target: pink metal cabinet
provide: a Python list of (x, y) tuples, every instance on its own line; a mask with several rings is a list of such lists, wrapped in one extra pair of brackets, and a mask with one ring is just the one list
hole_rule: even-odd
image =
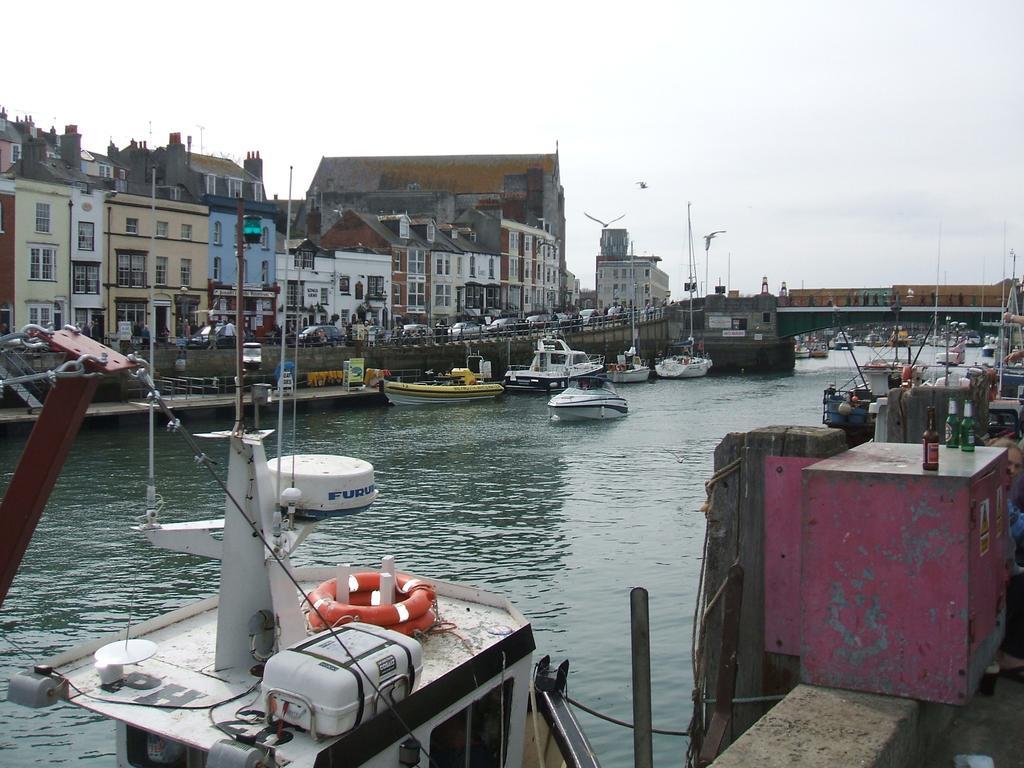
[(1008, 546), (1005, 501), (1006, 462), (1004, 449), (979, 448), (972, 454), (941, 447), (938, 473), (921, 469), (922, 451), (920, 445), (868, 443), (804, 469), (801, 531), (800, 626), (801, 680), (814, 684), (888, 694), (953, 704), (964, 704), (976, 688), (985, 666), (991, 662), (1003, 634), (1003, 598), (1008, 569)]

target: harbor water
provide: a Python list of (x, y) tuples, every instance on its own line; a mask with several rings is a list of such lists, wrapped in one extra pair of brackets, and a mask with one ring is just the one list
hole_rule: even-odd
[[(341, 453), (372, 461), (381, 495), (376, 505), (362, 515), (324, 523), (298, 551), (298, 564), (378, 566), (382, 555), (395, 555), (399, 568), (505, 593), (533, 623), (539, 653), (572, 660), (568, 695), (610, 716), (631, 722), (629, 589), (646, 586), (650, 599), (654, 723), (657, 728), (685, 731), (691, 712), (690, 636), (704, 527), (701, 508), (716, 446), (725, 433), (775, 424), (819, 425), (822, 391), (830, 383), (847, 383), (850, 354), (833, 352), (829, 359), (799, 361), (792, 375), (730, 376), (618, 386), (630, 403), (629, 417), (605, 422), (561, 423), (550, 421), (543, 396), (509, 395), (500, 400), (453, 407), (388, 407), (301, 413), (293, 430), (299, 453)], [(172, 609), (217, 590), (217, 564), (152, 548), (130, 528), (144, 511), (147, 437), (144, 428), (134, 425), (113, 429), (86, 429), (80, 434), (0, 615), (0, 698), (5, 699), (7, 677), (53, 653)], [(0, 705), (0, 766), (65, 765), (113, 768), (113, 726), (66, 704), (41, 710), (23, 709), (2, 701)], [(204, 470), (197, 469), (180, 437), (157, 431), (157, 483), (165, 522), (222, 517), (223, 497)], [(604, 767), (632, 766), (632, 737), (627, 730), (580, 712), (581, 720)], [(682, 765), (685, 738), (655, 735), (655, 765)], [(0, 485), (6, 487), (24, 442), (19, 437), (0, 440)], [(226, 428), (229, 424), (191, 421), (192, 432)], [(224, 443), (210, 442), (211, 456), (225, 458)], [(288, 420), (284, 453), (292, 452), (292, 425)], [(276, 437), (268, 440), (268, 456), (276, 453)], [(277, 417), (264, 413), (262, 427)]]

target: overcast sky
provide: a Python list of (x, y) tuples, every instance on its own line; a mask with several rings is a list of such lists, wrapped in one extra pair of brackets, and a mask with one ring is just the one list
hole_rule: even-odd
[(242, 158), (249, 149), (262, 152), (268, 195), (287, 196), (290, 166), (294, 167), (293, 197), (303, 197), (321, 156), (554, 152), (558, 145), (566, 200), (568, 265), (590, 287), (600, 230), (583, 212), (607, 221), (622, 213), (637, 252), (661, 256), (677, 297), (686, 269), (686, 203), (691, 201), (698, 279), (705, 280), (703, 233), (726, 230), (711, 246), (708, 274), (745, 292), (757, 291), (765, 274), (774, 293), (784, 279), (790, 287), (875, 286), (904, 282), (994, 282), (1004, 274), (1004, 252), (1016, 247), (1024, 270), (1024, 86), (1024, 4), (1018, 0), (966, 3), (941, 0), (762, 2), (551, 2), (223, 3), (180, 1), (169, 4), (105, 2), (86, 9), (80, 4), (50, 3), (45, 13), (24, 2), (5, 9), (5, 54), (11, 72), (0, 97), (11, 117), (30, 113), (41, 126), (78, 124), (85, 147), (105, 152), (109, 138), (122, 147), (133, 137), (162, 146), (172, 130), (193, 135), (193, 147)]

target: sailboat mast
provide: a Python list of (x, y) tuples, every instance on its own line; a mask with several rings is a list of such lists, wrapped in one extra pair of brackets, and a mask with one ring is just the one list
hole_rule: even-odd
[(689, 291), (689, 338), (692, 343), (694, 326), (693, 319), (693, 308), (695, 276), (695, 268), (692, 233), (691, 210), (692, 203), (688, 201), (687, 206), (687, 228), (688, 250), (688, 265), (689, 275), (688, 279)]

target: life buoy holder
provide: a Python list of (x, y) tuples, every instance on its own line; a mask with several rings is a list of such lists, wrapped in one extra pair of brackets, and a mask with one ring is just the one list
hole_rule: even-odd
[[(355, 621), (359, 621), (383, 627), (408, 635), (424, 631), (434, 624), (436, 617), (431, 609), (436, 597), (435, 589), (428, 583), (404, 574), (396, 574), (395, 583), (401, 599), (390, 605), (379, 605), (380, 572), (364, 572), (350, 575), (349, 580), (349, 603), (341, 603), (336, 600), (337, 590), (336, 579), (329, 579), (318, 586), (307, 595), (309, 602), (304, 604), (310, 628), (317, 631)], [(315, 605), (316, 611), (309, 609), (309, 604)]]

